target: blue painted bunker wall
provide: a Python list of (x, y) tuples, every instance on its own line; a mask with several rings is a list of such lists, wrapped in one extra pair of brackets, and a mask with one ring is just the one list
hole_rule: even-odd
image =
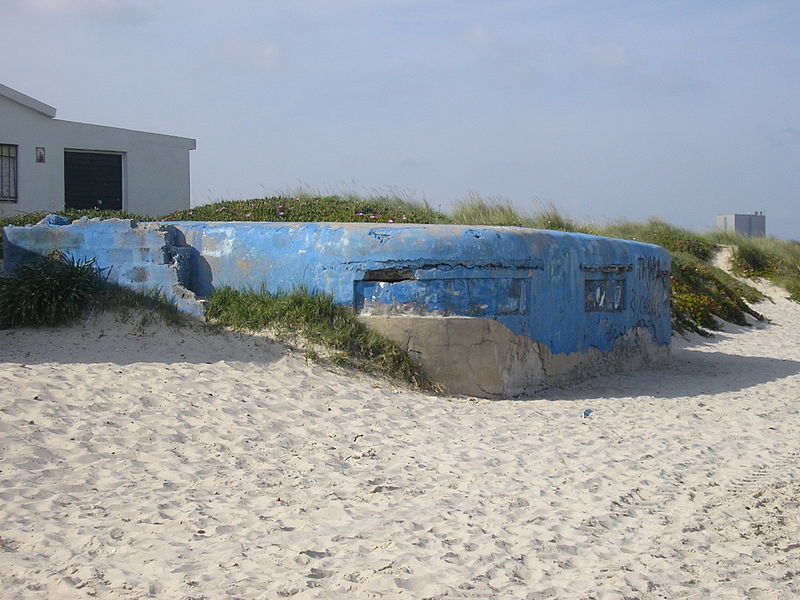
[(580, 234), (509, 227), (476, 227), (449, 225), (388, 225), (325, 223), (178, 222), (138, 224), (127, 220), (82, 220), (70, 225), (43, 225), (5, 228), (5, 269), (57, 248), (78, 257), (94, 257), (101, 268), (110, 268), (113, 280), (137, 288), (157, 287), (174, 298), (173, 286), (184, 287), (202, 297), (222, 286), (275, 292), (300, 286), (331, 294), (337, 303), (353, 307), (360, 314), (482, 317), (499, 321), (517, 336), (524, 336), (546, 346), (554, 354), (610, 350), (630, 329), (646, 330), (656, 345), (669, 345), (671, 337), (668, 279), (670, 268), (669, 255), (659, 246)]
[(473, 227), (450, 225), (393, 225), (306, 223), (297, 224), (172, 222), (184, 236), (185, 243), (193, 248), (191, 289), (202, 296), (221, 286), (285, 291), (299, 285), (332, 294), (336, 302), (369, 313), (481, 316), (498, 320), (513, 332), (542, 342), (554, 353), (580, 352), (593, 347), (605, 352), (631, 327), (646, 327), (657, 344), (669, 344), (671, 338), (668, 282), (670, 258), (662, 248), (647, 244), (579, 234), (508, 227)]

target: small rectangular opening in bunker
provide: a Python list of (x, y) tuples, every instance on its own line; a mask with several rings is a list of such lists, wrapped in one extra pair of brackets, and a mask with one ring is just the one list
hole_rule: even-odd
[(607, 279), (587, 279), (585, 282), (585, 310), (588, 312), (621, 312), (625, 309), (626, 289), (626, 282), (624, 279), (611, 278)]
[(439, 265), (435, 268), (414, 269), (410, 267), (367, 271), (363, 280), (354, 281), (354, 303), (358, 315), (452, 316), (494, 317), (504, 315), (522, 315), (527, 313), (528, 285), (531, 275), (531, 269), (496, 270), (452, 265)]
[(372, 270), (366, 271), (362, 281), (393, 282), (418, 279), (411, 268), (387, 268), (389, 269)]

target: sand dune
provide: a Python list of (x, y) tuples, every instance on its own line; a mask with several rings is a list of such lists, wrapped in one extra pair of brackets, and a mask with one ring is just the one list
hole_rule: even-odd
[(774, 302), (760, 306), (773, 323), (728, 329), (711, 340), (676, 341), (670, 367), (603, 378), (522, 400), (494, 401), (419, 395), (371, 379), (332, 373), (259, 336), (206, 333), (199, 325), (178, 330), (106, 314), (66, 328), (0, 330), (0, 595), (4, 598), (513, 598), (800, 598), (800, 308), (773, 291)]

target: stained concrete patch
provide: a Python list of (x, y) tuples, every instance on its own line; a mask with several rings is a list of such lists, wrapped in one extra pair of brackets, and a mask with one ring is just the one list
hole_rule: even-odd
[(449, 393), (486, 397), (515, 397), (533, 393), (549, 387), (573, 383), (598, 375), (669, 363), (670, 346), (656, 344), (647, 330), (635, 328), (620, 337), (610, 350), (604, 351), (592, 348), (585, 352), (554, 354), (545, 346), (525, 336), (516, 335), (501, 323), (492, 319), (464, 317), (360, 316), (359, 320), (370, 328), (391, 339), (418, 361), (430, 377), (442, 383)]

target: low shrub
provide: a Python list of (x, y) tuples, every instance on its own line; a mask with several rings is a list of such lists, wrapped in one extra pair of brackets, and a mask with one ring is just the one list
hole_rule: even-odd
[(54, 325), (68, 322), (78, 316), (87, 306), (93, 297), (105, 287), (105, 280), (103, 275), (96, 265), (94, 259), (78, 260), (59, 252), (54, 252), (51, 256), (29, 263), (18, 266), (10, 276), (0, 278), (0, 325), (5, 326), (28, 325)]
[(717, 330), (721, 327), (717, 318), (740, 325), (747, 325), (746, 313), (759, 320), (765, 320), (762, 315), (749, 306), (748, 302), (753, 303), (766, 298), (758, 290), (733, 278), (720, 269), (704, 263), (691, 254), (679, 252), (672, 253), (671, 300), (673, 327), (677, 332), (692, 331), (708, 337), (712, 334), (707, 330)]

